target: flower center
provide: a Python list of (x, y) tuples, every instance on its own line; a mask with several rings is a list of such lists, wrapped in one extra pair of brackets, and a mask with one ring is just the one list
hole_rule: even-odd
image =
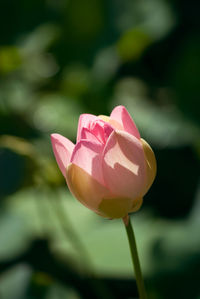
[(108, 138), (114, 129), (113, 128), (110, 124), (100, 119), (94, 121), (89, 124), (89, 129), (98, 139), (101, 143), (105, 144)]

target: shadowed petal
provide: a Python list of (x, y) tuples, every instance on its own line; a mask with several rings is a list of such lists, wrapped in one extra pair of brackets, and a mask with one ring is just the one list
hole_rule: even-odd
[(84, 139), (89, 141), (99, 143), (99, 141), (97, 137), (88, 129), (86, 128), (82, 128), (81, 133), (80, 140)]
[(140, 135), (138, 130), (135, 124), (130, 115), (124, 106), (118, 106), (114, 108), (110, 116), (110, 118), (116, 121), (121, 125), (122, 125), (123, 129), (127, 132), (131, 134), (137, 138), (140, 139)]
[(103, 197), (111, 196), (108, 190), (105, 186), (102, 185), (84, 170), (78, 166), (74, 164), (69, 164), (68, 168), (67, 169), (67, 174), (66, 178), (68, 186), (73, 195), (85, 206), (99, 214), (98, 207)]
[(143, 201), (143, 198), (139, 198), (135, 200), (134, 201), (130, 210), (129, 209), (129, 213), (138, 211), (142, 205)]
[(132, 204), (132, 199), (128, 198), (103, 198), (103, 199), (100, 203), (98, 208), (100, 216), (111, 218), (122, 218), (128, 214), (130, 212)]
[(69, 140), (63, 136), (59, 134), (51, 134), (51, 140), (54, 154), (58, 165), (64, 177), (66, 177), (66, 169), (70, 161), (71, 155), (73, 151), (74, 147), (74, 144)]
[(102, 174), (102, 168), (101, 164), (103, 145), (99, 142), (97, 140), (97, 142), (85, 140), (80, 140), (76, 145), (72, 154), (70, 162), (78, 166), (88, 173), (90, 175), (101, 184), (105, 185), (104, 184), (104, 180)]
[(147, 176), (147, 180), (145, 190), (143, 195), (147, 193), (147, 192), (151, 186), (155, 178), (157, 170), (157, 165), (155, 156), (153, 151), (148, 143), (143, 139), (141, 139), (142, 146), (144, 151), (146, 164)]
[(102, 168), (103, 172), (103, 176), (107, 186), (111, 192), (117, 195), (117, 197), (127, 198), (131, 198), (133, 199), (141, 197), (143, 195), (143, 191), (146, 181), (146, 168), (144, 154), (141, 142), (135, 137), (128, 133), (124, 131), (113, 131), (109, 138), (107, 142), (103, 153)]

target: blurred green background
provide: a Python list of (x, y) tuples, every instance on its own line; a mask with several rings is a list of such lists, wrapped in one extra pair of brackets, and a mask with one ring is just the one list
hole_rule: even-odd
[(27, 0), (1, 0), (0, 5), (0, 196), (0, 299), (117, 298), (137, 298), (136, 286), (132, 276), (132, 268), (126, 235), (120, 219), (111, 221), (101, 218), (78, 203), (70, 194), (54, 159), (49, 137), (51, 133), (59, 133), (75, 141), (78, 118), (81, 113), (104, 114), (109, 115), (115, 105), (125, 105), (135, 121), (142, 135), (151, 145), (155, 151), (158, 164), (158, 173), (155, 183), (145, 197), (142, 209), (132, 217), (149, 299), (187, 298), (194, 299), (200, 298), (200, 190), (199, 186), (200, 130), (199, 80), (200, 76), (200, 25), (197, 1), (177, 0)]

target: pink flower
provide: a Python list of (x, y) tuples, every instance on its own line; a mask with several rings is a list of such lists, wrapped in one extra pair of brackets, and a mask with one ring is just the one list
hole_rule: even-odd
[(128, 112), (124, 106), (115, 107), (110, 116), (96, 116), (89, 114), (82, 114), (79, 119), (77, 137), (77, 143), (74, 145), (71, 141), (59, 134), (52, 134), (51, 139), (55, 158), (72, 194), (83, 204), (87, 207), (103, 217), (116, 218), (120, 218), (125, 216), (129, 213), (137, 211), (141, 206), (143, 197), (153, 183), (156, 173), (156, 160), (153, 151), (146, 141), (140, 138), (139, 132)]

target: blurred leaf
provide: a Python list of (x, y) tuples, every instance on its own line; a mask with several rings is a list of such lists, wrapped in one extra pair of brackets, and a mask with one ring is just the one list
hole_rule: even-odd
[(23, 65), (23, 75), (27, 80), (33, 82), (35, 85), (36, 83), (40, 85), (47, 80), (52, 77), (58, 72), (59, 68), (52, 54), (48, 53), (35, 53), (26, 58)]
[(69, 98), (63, 96), (59, 94), (55, 94), (51, 93), (51, 94), (43, 96), (36, 109), (33, 115), (33, 120), (35, 125), (38, 129), (42, 131), (51, 133), (56, 132), (62, 134), (70, 139), (74, 139), (76, 133), (78, 120), (80, 112), (80, 108), (76, 102)]
[(4, 47), (0, 47), (0, 72), (4, 73), (8, 73), (16, 70), (20, 67), (22, 62), (22, 58), (20, 54), (20, 52), (18, 48), (13, 46), (2, 46)]
[(199, 120), (200, 120), (199, 90), (200, 80), (200, 62), (198, 58), (200, 50), (200, 42), (199, 35), (186, 37), (177, 50), (174, 57), (175, 63), (172, 65), (170, 65), (170, 70), (169, 70), (171, 78), (170, 79), (172, 85), (175, 91), (175, 101), (183, 112), (190, 117), (191, 120), (195, 120), (196, 123), (200, 124)]
[(5, 147), (21, 155), (23, 155), (33, 158), (35, 154), (35, 150), (33, 145), (29, 142), (28, 142), (24, 139), (18, 137), (6, 135), (2, 135), (1, 137), (0, 135), (0, 147)]
[(113, 46), (112, 46), (100, 50), (97, 54), (95, 59), (92, 71), (92, 77), (96, 80), (96, 84), (104, 84), (106, 83), (114, 77), (120, 64), (120, 58), (117, 52), (117, 49)]
[(0, 260), (7, 259), (11, 258), (11, 257), (15, 256), (25, 249), (28, 246), (31, 239), (32, 238), (30, 229), (31, 227), (25, 216), (26, 215), (21, 215), (21, 216), (15, 212), (11, 211), (7, 211), (6, 213), (5, 210), (3, 215), (1, 215), (0, 224), (0, 241), (1, 245), (0, 250)]
[(60, 298), (73, 299), (81, 299), (79, 295), (72, 289), (68, 288), (64, 288), (63, 286), (56, 284), (55, 284), (50, 287), (52, 288), (49, 288), (46, 298), (47, 299), (56, 299)]
[(155, 0), (125, 1), (121, 0), (116, 4), (114, 9), (118, 12), (116, 23), (122, 33), (123, 32), (130, 29), (130, 28), (137, 27), (141, 28), (141, 30), (147, 33), (155, 39), (161, 38), (167, 34), (171, 30), (175, 24), (176, 20), (174, 13), (169, 2), (162, 0)]
[(67, 67), (63, 74), (63, 78), (61, 82), (61, 89), (65, 94), (69, 96), (76, 97), (80, 96), (86, 93), (90, 87), (91, 82), (90, 74), (88, 70), (85, 66), (76, 64), (77, 65), (72, 65)]
[(19, 79), (21, 78), (16, 79), (13, 78), (9, 80), (2, 81), (1, 85), (0, 94), (0, 108), (4, 111), (8, 112), (8, 113), (12, 111), (16, 113), (27, 112), (33, 104), (35, 99), (35, 96), (32, 91), (32, 87), (23, 80)]
[(103, 25), (103, 5), (102, 1), (98, 0), (86, 0), (83, 2), (80, 0), (71, 0), (67, 2), (66, 11), (66, 21), (68, 25), (73, 33), (74, 38), (79, 40), (86, 41), (91, 38), (97, 35), (101, 29)]
[(22, 39), (21, 38), (20, 43), (21, 51), (25, 57), (30, 58), (31, 55), (35, 55), (37, 53), (42, 53), (46, 51), (54, 41), (58, 38), (59, 34), (59, 29), (56, 25), (46, 23), (48, 24), (43, 24), (39, 26), (34, 30), (27, 35)]
[[(58, 194), (46, 194), (47, 198), (45, 200), (45, 193), (39, 193), (34, 191), (28, 190), (10, 198), (8, 207), (12, 213), (18, 217), (24, 218), (28, 224), (24, 225), (32, 238), (42, 232), (48, 235), (51, 240), (51, 249), (55, 254), (67, 259), (70, 255), (72, 260), (76, 261), (76, 265), (83, 266), (83, 261), (82, 252), (74, 250), (70, 237), (62, 233), (58, 217), (55, 211), (55, 205), (51, 202), (53, 199), (55, 204), (60, 204), (59, 196), (63, 202), (62, 209), (66, 212), (71, 224), (76, 231), (90, 255), (98, 273), (105, 276), (126, 277), (132, 277), (132, 267), (126, 235), (121, 220), (112, 220), (104, 219), (94, 213), (83, 206), (68, 193), (64, 187)], [(172, 221), (152, 218), (151, 214), (146, 213), (143, 207), (140, 213), (132, 215), (132, 220), (135, 231), (143, 272), (146, 278), (150, 277), (162, 269), (164, 271), (173, 270), (173, 273), (186, 265), (191, 257), (198, 262), (198, 253), (200, 246), (198, 235), (198, 231), (199, 223), (192, 213), (190, 218), (183, 221)], [(12, 254), (16, 254), (12, 244), (7, 242), (7, 247), (6, 251)], [(25, 240), (18, 243), (27, 243), (27, 233), (19, 235)], [(14, 245), (19, 244), (14, 240)], [(12, 222), (8, 219), (7, 223)], [(13, 238), (10, 235), (9, 240)], [(194, 287), (196, 283), (194, 280)]]
[(1, 299), (19, 299), (26, 298), (26, 294), (28, 285), (30, 281), (31, 275), (31, 270), (28, 266), (24, 265), (19, 265), (1, 275), (0, 284), (0, 293)]
[(152, 41), (150, 36), (139, 28), (134, 28), (134, 29), (127, 31), (120, 39), (117, 44), (117, 49), (122, 61), (138, 60), (146, 48), (150, 45)]

